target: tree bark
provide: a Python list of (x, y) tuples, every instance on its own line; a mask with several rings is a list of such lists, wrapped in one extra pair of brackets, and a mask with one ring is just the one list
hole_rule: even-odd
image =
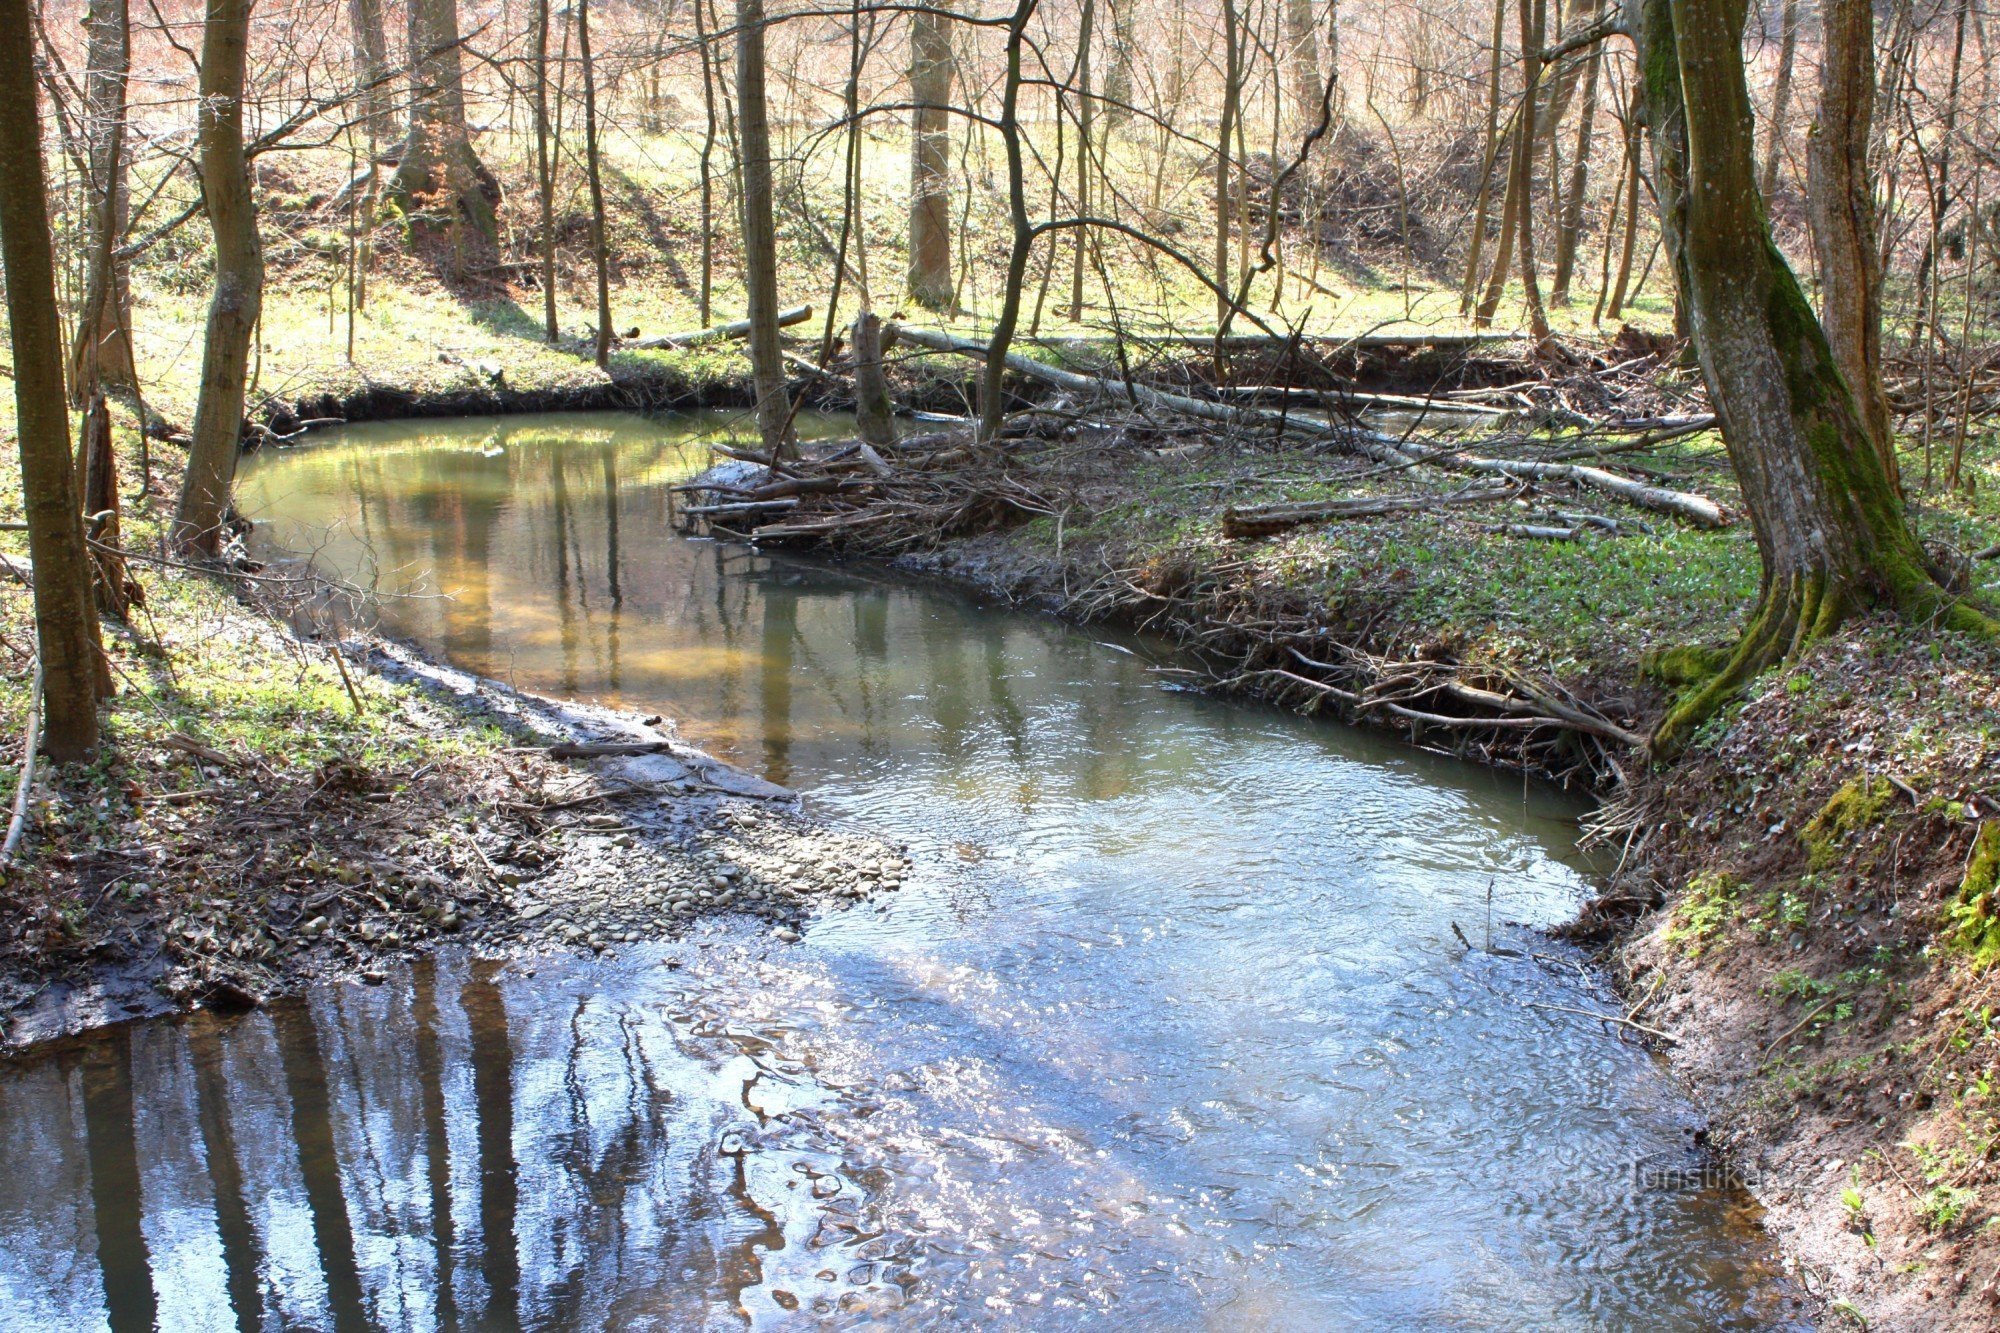
[(1808, 196), (1822, 285), (1822, 323), (1835, 360), (1853, 393), (1862, 420), (1892, 482), (1901, 493), (1890, 414), (1882, 381), (1881, 324), (1882, 283), (1868, 152), (1875, 94), (1873, 16), (1869, 0), (1825, 0), (1820, 113), (1808, 142)]
[(361, 99), (364, 116), (364, 127), (372, 149), (390, 140), (394, 131), (393, 91), (390, 85), (386, 36), (381, 0), (349, 0), (350, 29), (358, 84), (364, 88)]
[(254, 0), (208, 0), (200, 67), (198, 135), (202, 189), (216, 249), (215, 285), (207, 320), (201, 380), (186, 471), (172, 535), (175, 548), (188, 555), (213, 556), (218, 550), (234, 478), (243, 419), (250, 346), (260, 315), (264, 271), (245, 152), (243, 107), (249, 23)]
[(409, 130), (390, 193), (408, 213), (432, 206), (455, 210), (490, 244), (497, 236), (496, 208), (502, 194), (498, 182), (473, 150), (466, 121), (457, 0), (410, 0), (408, 45), (411, 68), (411, 104)]
[(1107, 134), (1119, 128), (1131, 118), (1130, 107), (1134, 97), (1133, 54), (1137, 43), (1135, 11), (1139, 0), (1107, 0), (1110, 10), (1110, 61), (1103, 84), (1104, 105), (1102, 117)]
[(70, 383), (74, 406), (84, 406), (96, 384), (128, 389), (137, 387), (130, 332), (129, 265), (115, 256), (130, 214), (125, 138), (130, 50), (129, 16), (126, 0), (91, 0), (83, 21), (88, 36), (85, 108), (90, 136), (91, 208), (86, 230), (88, 265), (83, 306), (79, 313), (70, 359)]
[(1324, 85), (1314, 11), (1314, 0), (1285, 0), (1284, 31), (1287, 51), (1286, 70), (1295, 122), (1309, 126), (1316, 120), (1324, 93)]
[[(1549, 301), (1560, 306), (1568, 304), (1589, 182), (1588, 170), (1594, 135), (1602, 45), (1599, 41), (1586, 54), (1579, 95), (1579, 119), (1575, 149), (1559, 220), (1554, 272)], [(1602, 6), (1602, 0), (1586, 0), (1580, 20), (1580, 26), (1588, 27), (1596, 18)]]
[(1546, 0), (1520, 0), (1520, 26), (1523, 56), (1523, 99), (1515, 157), (1518, 191), (1518, 242), (1521, 275), (1531, 334), (1538, 345), (1547, 343), (1551, 336), (1540, 287), (1534, 225), (1533, 183), (1538, 120), (1537, 111), (1542, 92), (1542, 51), (1546, 33)]
[(34, 577), (37, 646), (43, 669), (43, 748), (53, 761), (65, 763), (87, 758), (97, 744), (102, 653), (70, 452), (68, 407), (63, 384), (63, 351), (55, 292), (55, 257), (49, 228), (36, 77), (33, 65), (28, 0), (0, 0), (0, 32), (16, 33), (15, 39), (0, 40), (0, 267), (4, 267), (13, 361), (23, 498)]
[[(1500, 150), (1499, 114), (1504, 63), (1504, 36), (1505, 0), (1494, 0), (1490, 39), (1489, 70), (1481, 173), (1472, 221), (1467, 263), (1461, 298), (1461, 318), (1472, 314), (1478, 297), (1482, 253), (1491, 209), (1492, 181)], [(1504, 256), (1497, 266), (1504, 271), (1507, 262)]]
[(752, 326), (748, 342), (756, 399), (756, 414), (765, 454), (770, 458), (797, 457), (780, 342), (770, 137), (765, 86), (765, 12), (763, 0), (738, 0), (736, 68), (740, 155), (741, 231), (748, 316)]
[(1881, 605), (1909, 617), (1990, 636), (2000, 633), (2000, 622), (1947, 593), (1933, 576), (1819, 323), (1771, 236), (1754, 163), (1752, 113), (1741, 50), (1745, 0), (1631, 0), (1664, 237), (1689, 312), (1699, 361), (1754, 529), (1762, 564), (1760, 597), (1740, 641), (1719, 670), (1670, 709), (1653, 736), (1654, 752), (1669, 754), (1759, 671), (1791, 657), (1856, 611)]
[[(550, 14), (551, 0), (536, 0), (531, 41), (531, 64), (534, 92), (535, 165), (540, 234), (538, 241), (541, 278), (544, 336), (551, 345), (559, 339), (556, 293), (556, 247), (554, 207), (557, 161), (552, 141), (548, 99)], [(698, 2), (695, 7), (698, 23), (702, 7)], [(707, 61), (705, 45), (701, 56)]]
[(912, 113), (912, 148), (908, 283), (911, 299), (927, 309), (948, 310), (954, 303), (951, 232), (949, 111), (956, 71), (947, 19), (935, 13), (915, 12), (911, 16), (910, 96), (916, 108)]
[(875, 446), (892, 446), (898, 438), (891, 399), (883, 365), (885, 346), (883, 323), (874, 312), (863, 309), (852, 326), (851, 341), (855, 368), (857, 433), (865, 443)]
[(1214, 198), (1215, 239), (1214, 244), (1214, 279), (1217, 290), (1217, 329), (1226, 332), (1234, 307), (1228, 296), (1232, 200), (1232, 142), (1240, 109), (1242, 70), (1240, 21), (1235, 0), (1222, 0), (1225, 54), (1224, 75), (1215, 167)]
[(613, 333), (609, 297), (609, 267), (598, 137), (598, 122), (594, 67), (589, 37), (588, 0), (578, 0), (576, 13), (584, 95), (586, 165), (591, 205), (591, 242), (595, 274), (597, 322), (594, 351), (596, 364), (601, 368), (607, 367)]
[(1761, 194), (1768, 200), (1775, 194), (1782, 157), (1784, 123), (1789, 111), (1799, 25), (1799, 0), (1783, 0), (1779, 62), (1774, 76), (1772, 112), (1766, 128), (1760, 183)]

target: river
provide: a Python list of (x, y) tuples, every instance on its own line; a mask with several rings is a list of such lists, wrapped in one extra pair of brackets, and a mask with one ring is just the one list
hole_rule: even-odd
[[(818, 918), (796, 946), (727, 920), (672, 942), (503, 964), (448, 951), (372, 987), (336, 986), (247, 1015), (144, 1022), (0, 1070), (0, 1326), (11, 1328), (630, 1329), (765, 1326), (1473, 1329), (1804, 1327), (1741, 1191), (1717, 1182), (1692, 1110), (1656, 1058), (1576, 1013), (1616, 1004), (1571, 951), (1534, 931), (1571, 915), (1590, 887), (1569, 798), (1364, 733), (1172, 689), (1157, 646), (1011, 612), (884, 576), (675, 536), (666, 488), (700, 466), (721, 420), (593, 414), (352, 426), (247, 462), (238, 501), (265, 543), (382, 590), (381, 624), (464, 667), (538, 690), (662, 710), (709, 749), (799, 790), (822, 816), (908, 845), (915, 869), (890, 902)], [(1496, 953), (1464, 951), (1451, 925), (1484, 942), (1490, 897)]]

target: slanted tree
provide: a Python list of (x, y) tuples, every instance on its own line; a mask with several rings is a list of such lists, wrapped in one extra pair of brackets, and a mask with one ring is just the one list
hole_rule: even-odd
[(947, 17), (921, 8), (911, 13), (909, 76), (912, 140), (908, 283), (911, 300), (929, 309), (946, 310), (953, 304), (954, 287), (952, 270), (949, 107), (956, 70)]
[(0, 32), (14, 32), (18, 39), (0, 40), (0, 265), (4, 270), (12, 351), (23, 496), (33, 566), (37, 646), (43, 669), (44, 749), (58, 763), (87, 757), (97, 744), (101, 648), (70, 452), (68, 411), (63, 380), (63, 349), (55, 291), (55, 257), (49, 227), (36, 78), (30, 43), (20, 36), (31, 31), (27, 0), (0, 0)]
[(1874, 185), (1867, 165), (1876, 90), (1872, 6), (1868, 0), (1824, 0), (1820, 113), (1808, 140), (1808, 198), (1822, 287), (1821, 320), (1836, 361), (1855, 397), (1861, 416), (1892, 483), (1901, 491), (1890, 413), (1882, 378), (1882, 271), (1875, 216)]
[(409, 0), (408, 32), (411, 90), (408, 132), (389, 194), (408, 213), (430, 206), (453, 209), (490, 243), (497, 235), (496, 209), (502, 195), (498, 182), (472, 148), (466, 117), (457, 0)]
[(128, 159), (126, 149), (127, 87), (130, 64), (129, 14), (126, 0), (90, 0), (83, 20), (87, 38), (85, 106), (89, 135), (90, 205), (86, 226), (87, 270), (83, 305), (78, 317), (70, 357), (70, 385), (77, 407), (87, 403), (97, 384), (132, 390), (137, 386), (130, 331), (130, 294), (128, 264), (116, 256), (129, 218)]
[(249, 24), (254, 0), (208, 0), (200, 62), (197, 134), (203, 199), (215, 243), (215, 277), (205, 333), (201, 379), (186, 470), (172, 533), (173, 545), (184, 554), (210, 557), (218, 552), (233, 484), (244, 415), (250, 346), (260, 317), (264, 269), (246, 157), (244, 103)]
[(1882, 607), (1914, 620), (1989, 636), (2000, 634), (2000, 621), (1945, 589), (1932, 571), (1826, 338), (1795, 276), (1772, 239), (1755, 164), (1752, 113), (1741, 46), (1746, 0), (1634, 0), (1632, 20), (1666, 245), (1689, 317), (1699, 360), (1757, 541), (1763, 569), (1759, 597), (1740, 639), (1665, 715), (1651, 740), (1656, 755), (1677, 751), (1692, 730), (1761, 670), (1789, 659), (1857, 612)]
[(740, 143), (740, 229), (749, 326), (748, 344), (756, 402), (756, 416), (765, 453), (770, 459), (798, 456), (781, 350), (776, 268), (776, 239), (773, 206), (772, 154), (765, 83), (766, 18), (763, 0), (738, 0), (736, 64), (738, 134)]

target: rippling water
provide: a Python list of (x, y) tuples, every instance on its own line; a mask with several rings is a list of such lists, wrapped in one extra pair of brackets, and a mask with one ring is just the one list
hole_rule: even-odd
[[(452, 594), (386, 602), (385, 628), (522, 686), (661, 707), (709, 747), (803, 790), (819, 812), (910, 845), (917, 869), (894, 902), (826, 916), (794, 947), (734, 925), (600, 959), (422, 963), (380, 988), (334, 987), (254, 1015), (132, 1025), (84, 1048), (0, 1070), (0, 1326), (68, 1328), (674, 1328), (820, 1322), (864, 1326), (1653, 1329), (1774, 1326), (1796, 1319), (1740, 1193), (1705, 1187), (1694, 1116), (1654, 1059), (1562, 1009), (1610, 1007), (1567, 950), (1513, 925), (1560, 921), (1586, 892), (1569, 805), (1545, 791), (1330, 726), (1164, 690), (1146, 649), (893, 582), (671, 536), (665, 487), (698, 464), (705, 421), (589, 416), (355, 427), (313, 448), (254, 460), (241, 499), (269, 539), (365, 582)], [(1496, 938), (1521, 956), (1462, 952), (1450, 927), (1483, 936), (1491, 887)]]

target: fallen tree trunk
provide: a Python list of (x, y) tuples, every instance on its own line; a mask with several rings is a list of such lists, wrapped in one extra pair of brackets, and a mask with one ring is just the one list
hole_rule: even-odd
[[(1062, 370), (1011, 352), (1005, 358), (1005, 367), (1026, 377), (1076, 393), (1104, 393), (1138, 405), (1219, 422), (1240, 428), (1258, 424), (1312, 434), (1336, 443), (1343, 450), (1381, 463), (1407, 466), (1430, 465), (1455, 470), (1542, 481), (1564, 481), (1604, 491), (1637, 506), (1678, 517), (1702, 527), (1724, 527), (1732, 520), (1722, 507), (1704, 496), (1650, 485), (1589, 466), (1487, 458), (1455, 452), (1432, 450), (1312, 415), (1202, 400), (1134, 384)], [(985, 344), (930, 330), (898, 326), (899, 339), (930, 350), (984, 358), (989, 350)]]
[[(745, 338), (750, 334), (751, 321), (745, 319), (688, 332), (635, 340), (623, 344), (626, 348), (643, 350), (676, 349), (717, 341)], [(777, 320), (779, 327), (787, 327), (803, 323), (811, 319), (813, 311), (811, 305), (802, 305), (779, 311)]]
[(1284, 386), (1255, 386), (1220, 386), (1215, 391), (1220, 397), (1248, 401), (1277, 397), (1291, 402), (1323, 407), (1334, 406), (1349, 410), (1383, 410), (1487, 418), (1515, 416), (1519, 409), (1475, 403), (1404, 395), (1368, 392), (1343, 388), (1324, 390)]
[(1223, 352), (1282, 351), (1296, 344), (1340, 351), (1409, 350), (1460, 351), (1488, 345), (1505, 344), (1526, 340), (1523, 333), (1482, 331), (1447, 333), (1332, 335), (1302, 334), (1294, 337), (1257, 334), (1226, 334), (1219, 339), (1213, 335), (1181, 334), (1058, 337), (1025, 339), (1038, 345), (1056, 348), (1129, 345), (1186, 347), (1209, 350), (1219, 347)]
[(1225, 537), (1239, 539), (1270, 535), (1299, 526), (1338, 519), (1420, 511), (1446, 506), (1487, 503), (1504, 500), (1518, 494), (1518, 487), (1500, 486), (1436, 496), (1385, 497), (1228, 507), (1222, 512), (1221, 525)]

